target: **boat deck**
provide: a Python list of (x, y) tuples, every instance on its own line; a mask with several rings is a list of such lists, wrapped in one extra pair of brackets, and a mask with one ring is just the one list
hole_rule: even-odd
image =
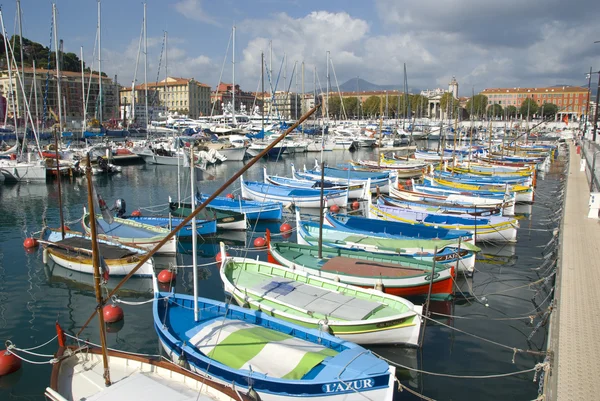
[(597, 373), (600, 369), (600, 345), (597, 340), (600, 323), (600, 267), (597, 262), (600, 258), (600, 220), (588, 219), (589, 186), (585, 172), (579, 172), (580, 156), (576, 154), (575, 146), (570, 144), (570, 165), (567, 183), (564, 217), (562, 231), (561, 261), (559, 268), (559, 279), (557, 283), (558, 317), (551, 331), (559, 336), (552, 341), (555, 354), (552, 372), (556, 393), (550, 398), (561, 400), (589, 400), (596, 399), (600, 393), (600, 382), (597, 378)]
[(335, 257), (328, 260), (323, 266), (321, 270), (333, 272), (339, 272), (355, 276), (368, 277), (378, 276), (387, 278), (388, 277), (400, 278), (401, 277), (411, 277), (426, 274), (426, 270), (420, 270), (408, 267), (407, 268), (389, 263), (368, 261), (357, 259), (342, 257)]
[[(313, 318), (321, 319), (326, 316), (330, 319), (341, 321), (346, 321), (372, 319), (387, 317), (403, 312), (373, 300), (362, 299), (315, 286), (302, 283), (281, 277), (265, 275), (245, 269), (241, 270), (237, 269), (235, 273), (234, 282), (243, 283), (243, 287), (260, 296), (260, 303), (270, 305), (284, 312), (300, 316), (306, 316), (306, 311), (310, 311)], [(287, 304), (297, 308), (283, 306)]]
[[(57, 246), (52, 246), (54, 252), (65, 254), (63, 255), (74, 256), (82, 253), (77, 249), (83, 249), (91, 252), (92, 248), (90, 239), (78, 237), (69, 237), (55, 242)], [(110, 245), (105, 243), (99, 242), (98, 245), (100, 253), (105, 259), (120, 259), (137, 255), (137, 253), (131, 250), (115, 245)], [(89, 254), (84, 252), (87, 256)]]
[(100, 228), (99, 233), (105, 234), (111, 236), (117, 236), (123, 238), (152, 238), (160, 235), (165, 236), (166, 234), (160, 232), (158, 227), (155, 231), (134, 225), (125, 224), (115, 220), (113, 224), (109, 224), (103, 219), (96, 219)]

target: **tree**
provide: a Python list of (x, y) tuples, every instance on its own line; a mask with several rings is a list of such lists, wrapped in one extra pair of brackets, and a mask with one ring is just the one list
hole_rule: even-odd
[(410, 95), (410, 101), (411, 111), (415, 116), (419, 118), (423, 116), (427, 115), (429, 102), (428, 98), (422, 95), (418, 94), (413, 94), (415, 95)]
[(336, 96), (334, 96), (329, 98), (328, 103), (328, 108), (327, 112), (329, 113), (329, 117), (340, 116), (341, 114), (341, 105), (340, 98)]
[(466, 106), (466, 111), (471, 114), (471, 113), (478, 118), (482, 117), (487, 109), (488, 99), (485, 95), (478, 94), (473, 96), (467, 101)]
[(532, 116), (537, 113), (539, 107), (537, 103), (531, 98), (526, 98), (521, 105), (520, 110), (519, 110), (521, 115), (525, 117), (528, 116)]
[(452, 107), (452, 118), (455, 118), (458, 114), (458, 109), (459, 107), (458, 100), (454, 98), (453, 93), (447, 92), (441, 96), (440, 101), (440, 108), (446, 115), (450, 111), (450, 107)]
[(508, 106), (507, 106), (505, 110), (508, 117), (516, 117), (517, 113), (517, 109), (516, 106), (510, 105)]
[(490, 105), (489, 109), (488, 114), (489, 115), (493, 117), (499, 117), (503, 116), (503, 109), (501, 105), (497, 104), (492, 104), (494, 105)]
[(558, 111), (558, 106), (554, 104), (550, 103), (544, 103), (541, 107), (541, 112), (543, 117), (550, 117), (556, 115)]
[(363, 109), (365, 114), (370, 116), (374, 116), (378, 114), (379, 115), (381, 98), (378, 96), (369, 96), (371, 97), (367, 98), (363, 104)]
[(343, 102), (344, 108), (349, 119), (355, 116), (358, 117), (359, 115), (359, 99), (356, 97), (345, 97), (344, 99), (343, 97)]

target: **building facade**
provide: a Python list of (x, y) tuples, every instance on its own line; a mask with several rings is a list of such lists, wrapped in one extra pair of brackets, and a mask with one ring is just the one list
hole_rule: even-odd
[[(229, 104), (233, 105), (233, 100), (234, 88), (232, 83), (220, 83), (216, 90), (211, 93), (211, 110), (213, 115), (222, 115)], [(257, 107), (260, 111), (262, 108), (262, 98), (255, 93), (242, 91), (239, 85), (235, 84), (235, 110), (253, 114)]]
[(448, 85), (448, 90), (438, 88), (431, 90), (423, 90), (420, 94), (428, 99), (428, 117), (434, 119), (445, 119), (447, 116), (447, 110), (442, 110), (441, 105), (441, 100), (442, 96), (446, 93), (451, 93), (453, 97), (457, 102), (459, 101), (458, 94), (458, 90), (459, 86), (457, 80), (453, 75), (452, 79)]
[[(521, 106), (525, 99), (530, 98), (534, 100), (541, 109), (544, 103), (556, 105), (559, 108), (554, 120), (558, 120), (568, 116), (569, 120), (577, 120), (583, 117), (586, 113), (588, 98), (588, 92), (587, 88), (576, 86), (558, 86), (560, 87), (524, 88), (488, 88), (479, 93), (488, 97), (488, 106), (498, 104), (504, 108), (511, 106), (515, 106), (519, 112)], [(538, 117), (534, 115), (532, 117)]]
[[(59, 113), (57, 77), (55, 70), (36, 70), (35, 76), (32, 68), (25, 67), (22, 75), (23, 84), (30, 112), (34, 121), (39, 121), (41, 126), (46, 121), (48, 126), (59, 121)], [(96, 119), (106, 121), (119, 118), (118, 99), (118, 85), (108, 77), (101, 77), (96, 74), (85, 73), (85, 96), (87, 100), (85, 116), (87, 120)], [(61, 92), (62, 121), (65, 128), (80, 127), (84, 118), (84, 91), (81, 72), (74, 72), (62, 71), (60, 76)], [(22, 124), (27, 114), (27, 106), (23, 99), (23, 89), (18, 85), (19, 80), (15, 72), (12, 73), (12, 97), (10, 92), (11, 86), (8, 70), (2, 70), (0, 74), (0, 90), (7, 99), (7, 111), (9, 119), (13, 118), (14, 112)], [(100, 96), (99, 80), (102, 79), (102, 96)], [(37, 91), (37, 105), (35, 95)]]
[(263, 94), (258, 93), (256, 98), (260, 99), (264, 96), (263, 103), (263, 114), (270, 116), (276, 119), (289, 120), (295, 120), (300, 118), (302, 114), (302, 109), (303, 97), (297, 93), (282, 91), (276, 91), (275, 94), (271, 94), (267, 93)]
[[(161, 81), (153, 83), (148, 83), (148, 106), (161, 110), (165, 109), (171, 112), (176, 112), (182, 115), (186, 115), (192, 118), (196, 118), (210, 114), (210, 86), (197, 81), (193, 78), (189, 78), (167, 77)], [(130, 87), (121, 88), (119, 93), (122, 105), (130, 105), (134, 99), (136, 105), (145, 105), (146, 89), (145, 84), (135, 86), (134, 90)], [(139, 115), (134, 115), (136, 121), (143, 118)], [(145, 120), (145, 112), (143, 119)]]

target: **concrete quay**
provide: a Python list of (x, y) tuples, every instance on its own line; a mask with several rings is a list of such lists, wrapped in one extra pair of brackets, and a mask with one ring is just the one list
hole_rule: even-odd
[[(587, 176), (589, 172), (580, 171), (580, 163), (584, 154), (577, 154), (575, 143), (570, 145), (570, 156), (564, 208), (564, 214), (560, 234), (559, 262), (555, 296), (555, 310), (551, 322), (548, 349), (551, 353), (551, 372), (546, 382), (545, 400), (600, 400), (600, 380), (597, 375), (600, 370), (600, 342), (598, 341), (600, 332), (600, 219), (588, 218), (590, 186)], [(588, 163), (585, 170), (589, 170)]]

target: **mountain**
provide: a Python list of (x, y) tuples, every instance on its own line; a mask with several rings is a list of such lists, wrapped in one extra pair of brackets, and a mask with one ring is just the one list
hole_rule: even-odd
[[(359, 79), (353, 78), (340, 85), (340, 91), (345, 92), (353, 92), (357, 91), (357, 87), (359, 92), (368, 91), (398, 90), (402, 91), (404, 86), (400, 84), (396, 85), (380, 85), (374, 84), (362, 79), (358, 78)], [(420, 93), (420, 89), (409, 88), (409, 93)]]

